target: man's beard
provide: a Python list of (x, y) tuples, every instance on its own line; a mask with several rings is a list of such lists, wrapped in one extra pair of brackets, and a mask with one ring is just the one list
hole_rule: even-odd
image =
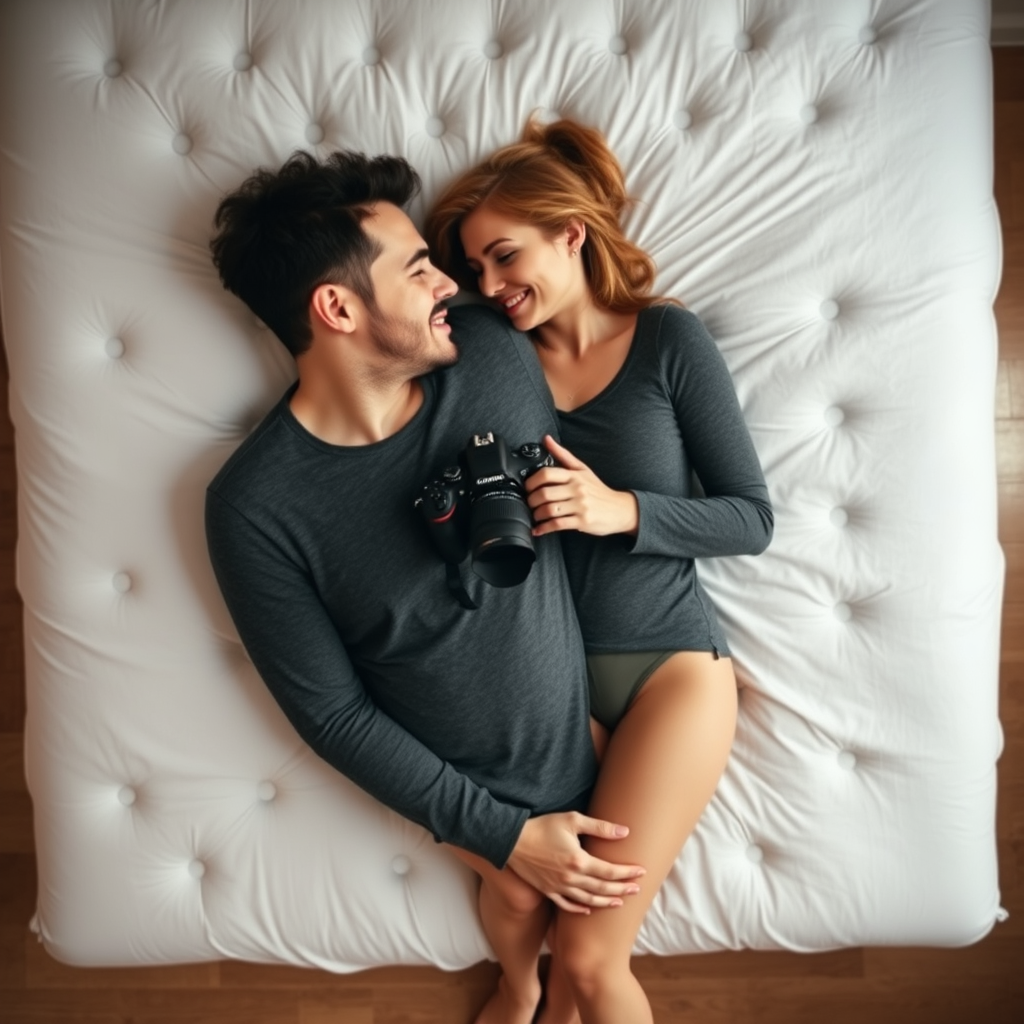
[[(370, 336), (379, 353), (388, 360), (395, 375), (408, 379), (454, 364), (458, 359), (458, 350), (452, 345), (449, 352), (438, 351), (430, 346), (433, 335), (428, 323), (425, 334), (424, 327), (415, 321), (378, 312), (373, 312), (370, 327)], [(431, 312), (432, 319), (448, 305), (444, 303)]]

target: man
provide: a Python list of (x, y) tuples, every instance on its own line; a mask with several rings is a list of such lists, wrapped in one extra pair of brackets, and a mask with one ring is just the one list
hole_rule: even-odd
[[(616, 838), (626, 830), (581, 815), (597, 770), (589, 731), (584, 655), (556, 539), (538, 538), (536, 564), (520, 586), (493, 588), (463, 568), (460, 581), (477, 610), (457, 602), (414, 500), (425, 482), (454, 461), (473, 433), (493, 432), (515, 446), (557, 431), (539, 368), (525, 339), (486, 309), (447, 310), (457, 286), (431, 264), (425, 244), (402, 208), (419, 188), (415, 172), (401, 159), (338, 152), (323, 163), (299, 152), (279, 172), (259, 171), (220, 204), (212, 255), (226, 287), (244, 300), (294, 354), (299, 379), (227, 463), (208, 489), (206, 520), (211, 561), (239, 634), (259, 672), (299, 733), (320, 756), (385, 804), (428, 829), (481, 875), (481, 919), (504, 973), (479, 1021), (528, 1022), (540, 997), (536, 958), (550, 917), (546, 896), (567, 911), (620, 904), (642, 869), (599, 861), (581, 850), (578, 834)], [(449, 315), (458, 329), (459, 347), (450, 338)]]

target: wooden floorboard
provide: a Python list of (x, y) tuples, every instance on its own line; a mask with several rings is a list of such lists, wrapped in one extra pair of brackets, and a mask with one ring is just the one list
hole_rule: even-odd
[[(1012, 917), (976, 945), (963, 949), (852, 949), (809, 955), (748, 951), (701, 956), (639, 959), (636, 970), (651, 998), (658, 1024), (821, 1024), (1017, 1024), (1024, 1019), (1024, 48), (995, 50), (996, 192), (1004, 231), (1007, 264), (997, 306), (1000, 335), (1000, 371), (997, 391), (1000, 535), (1008, 558), (1000, 703), (1006, 746), (999, 768), (998, 845), (1003, 904)], [(36, 888), (29, 803), (21, 769), (24, 705), (20, 606), (14, 586), (15, 478), (12, 430), (6, 414), (6, 363), (0, 371), (4, 407), (0, 415), (0, 1023), (11, 1024), (393, 1024), (466, 1024), (494, 982), (495, 968), (489, 963), (451, 974), (428, 968), (388, 968), (344, 977), (287, 967), (226, 963), (92, 971), (63, 965), (49, 957), (28, 930)]]

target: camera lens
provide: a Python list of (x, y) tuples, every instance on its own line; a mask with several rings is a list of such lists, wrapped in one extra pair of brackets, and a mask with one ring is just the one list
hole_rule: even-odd
[(508, 490), (495, 490), (483, 494), (474, 500), (470, 520), (470, 547), (474, 572), (494, 587), (511, 587), (522, 583), (526, 578), (536, 558), (533, 542), (529, 510), (524, 500), (517, 494)]

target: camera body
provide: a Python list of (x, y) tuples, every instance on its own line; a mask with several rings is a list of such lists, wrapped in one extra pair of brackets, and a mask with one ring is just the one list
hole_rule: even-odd
[(445, 562), (458, 566), (470, 554), (473, 571), (495, 587), (512, 587), (525, 581), (536, 557), (532, 535), (532, 520), (525, 496), (524, 482), (533, 472), (556, 463), (541, 443), (529, 442), (510, 450), (503, 436), (490, 432), (473, 435), (460, 455), (458, 464), (445, 468), (440, 477), (428, 482), (413, 503), (423, 516), (434, 543)]

